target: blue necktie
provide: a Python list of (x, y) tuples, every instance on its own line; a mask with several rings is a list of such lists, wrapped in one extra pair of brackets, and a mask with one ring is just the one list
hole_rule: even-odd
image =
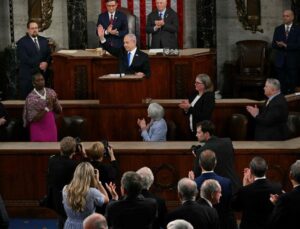
[(160, 19), (163, 19), (163, 15), (164, 14), (160, 13), (159, 14)]
[(128, 52), (127, 56), (128, 64), (128, 68), (130, 65), (130, 60), (131, 54), (132, 53)]

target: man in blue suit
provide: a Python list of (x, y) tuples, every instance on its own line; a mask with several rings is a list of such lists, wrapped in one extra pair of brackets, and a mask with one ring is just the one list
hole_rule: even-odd
[(20, 63), (19, 72), (19, 94), (21, 99), (25, 99), (30, 92), (31, 92), (33, 88), (32, 81), (32, 75), (39, 71), (43, 74), (46, 81), (49, 74), (48, 67), (51, 61), (51, 51), (46, 38), (38, 35), (38, 23), (31, 19), (27, 24), (27, 34), (20, 39), (17, 43), (17, 55), (19, 59)]
[(233, 212), (230, 208), (230, 203), (232, 195), (232, 190), (231, 183), (230, 179), (218, 175), (214, 172), (217, 162), (216, 153), (209, 149), (206, 149), (200, 153), (199, 158), (199, 165), (201, 169), (202, 173), (201, 175), (195, 178), (194, 176), (194, 172), (192, 171), (189, 172), (189, 178), (194, 179), (197, 185), (198, 189), (200, 189), (204, 181), (211, 179), (218, 181), (221, 187), (222, 193), (219, 204), (215, 205), (216, 209), (218, 213), (221, 224), (221, 229), (232, 229), (237, 228), (236, 221)]
[(274, 63), (276, 68), (278, 78), (282, 86), (282, 90), (283, 94), (289, 94), (295, 92), (295, 88), (297, 84), (299, 68), (300, 46), (300, 26), (293, 24), (294, 16), (293, 11), (289, 10), (285, 10), (283, 13), (283, 24), (275, 28), (272, 44), (272, 47), (275, 51), (275, 59)]
[(106, 3), (107, 11), (99, 15), (97, 24), (97, 28), (101, 24), (105, 31), (105, 38), (109, 44), (113, 47), (117, 48), (121, 48), (123, 45), (123, 40), (125, 35), (128, 34), (128, 23), (127, 18), (125, 14), (121, 12), (116, 10), (118, 6), (118, 2), (115, 0), (106, 0)]

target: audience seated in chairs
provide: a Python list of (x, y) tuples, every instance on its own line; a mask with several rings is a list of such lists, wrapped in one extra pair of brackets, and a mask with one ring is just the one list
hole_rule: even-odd
[(63, 188), (63, 203), (65, 211), (67, 215), (67, 219), (64, 226), (64, 229), (79, 229), (83, 227), (83, 221), (86, 217), (95, 212), (96, 206), (100, 206), (108, 202), (109, 198), (107, 193), (101, 182), (99, 182), (99, 171), (92, 166), (89, 162), (82, 162), (77, 166), (75, 171), (71, 182)]
[(137, 122), (138, 126), (140, 127), (141, 135), (142, 136), (144, 141), (166, 141), (167, 129), (167, 124), (163, 117), (164, 117), (164, 109), (160, 104), (156, 103), (150, 103), (148, 107), (148, 117), (152, 119), (151, 120), (147, 125), (145, 119), (138, 119)]
[(167, 208), (166, 205), (165, 200), (157, 196), (150, 192), (150, 189), (154, 181), (154, 176), (150, 168), (146, 167), (143, 167), (136, 171), (141, 177), (142, 179), (142, 190), (141, 194), (146, 198), (150, 198), (155, 199), (156, 203), (157, 201), (158, 212), (158, 216), (155, 220), (153, 224), (152, 229), (161, 229), (159, 228), (163, 227), (164, 219), (167, 212)]

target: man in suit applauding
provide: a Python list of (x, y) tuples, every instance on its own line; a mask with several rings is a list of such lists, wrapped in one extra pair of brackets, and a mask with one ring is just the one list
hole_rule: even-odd
[(283, 20), (283, 24), (275, 28), (273, 37), (272, 46), (275, 52), (275, 62), (274, 62), (277, 72), (277, 76), (282, 86), (282, 92), (285, 94), (289, 94), (295, 92), (295, 89), (298, 78), (299, 69), (299, 65), (298, 63), (300, 55), (300, 26), (293, 23), (294, 17), (294, 13), (290, 10), (285, 10), (282, 16)]
[(139, 50), (136, 45), (136, 36), (133, 34), (127, 34), (124, 38), (124, 47), (120, 48), (116, 48), (111, 46), (107, 41), (105, 37), (105, 32), (103, 27), (100, 24), (98, 27), (98, 35), (101, 43), (105, 50), (106, 50), (110, 53), (115, 56), (119, 59), (119, 73), (132, 74), (139, 76), (143, 76), (150, 77), (150, 70), (149, 59), (147, 54)]
[(178, 48), (177, 36), (178, 26), (178, 17), (176, 12), (172, 9), (167, 7), (167, 0), (156, 0), (156, 5), (157, 9), (150, 13), (147, 18), (146, 32), (152, 35), (151, 44), (151, 48), (169, 48), (173, 49)]
[(261, 109), (261, 112), (256, 105), (254, 106), (247, 106), (246, 108), (249, 113), (253, 116), (256, 122), (255, 135), (255, 140), (267, 141), (276, 140), (285, 140), (288, 136), (287, 117), (288, 119), (288, 105), (284, 95), (281, 94), (280, 87), (280, 82), (276, 79), (269, 78), (266, 81), (264, 89), (264, 93), (268, 98), (268, 99)]
[(106, 4), (107, 10), (106, 12), (100, 14), (98, 18), (97, 26), (102, 25), (105, 31), (105, 37), (107, 41), (110, 45), (114, 47), (119, 48), (123, 46), (123, 40), (124, 36), (128, 33), (128, 23), (127, 18), (125, 14), (117, 10), (118, 5), (118, 1), (116, 0), (106, 0)]
[(39, 36), (38, 31), (39, 30), (38, 23), (31, 19), (27, 24), (27, 34), (20, 39), (17, 43), (17, 55), (20, 62), (19, 73), (19, 93), (21, 99), (25, 99), (30, 92), (31, 92), (33, 88), (32, 81), (32, 77), (36, 72), (40, 71), (43, 75), (47, 83), (49, 73), (48, 71), (48, 67), (51, 61), (51, 51), (49, 46), (48, 41), (45, 37)]

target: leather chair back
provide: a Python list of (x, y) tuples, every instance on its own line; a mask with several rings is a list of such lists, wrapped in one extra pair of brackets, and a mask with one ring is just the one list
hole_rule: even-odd
[(298, 137), (300, 136), (300, 112), (290, 112), (288, 116), (288, 119), (287, 123), (289, 131), (289, 138), (293, 138)]
[(229, 124), (229, 135), (232, 140), (246, 140), (247, 134), (248, 118), (243, 114), (232, 114)]
[(61, 138), (68, 136), (71, 136), (75, 138), (78, 137), (82, 140), (86, 139), (85, 138), (85, 130), (84, 132), (85, 127), (86, 119), (83, 118), (79, 116), (65, 116), (64, 118), (63, 116), (62, 123)]
[(246, 75), (249, 76), (263, 76), (265, 73), (266, 58), (266, 54), (268, 46), (268, 42), (261, 40), (244, 40), (236, 43), (238, 49), (239, 57), (238, 61), (240, 76)]
[(173, 141), (177, 139), (177, 127), (174, 121), (170, 120), (166, 120), (168, 130), (167, 131), (167, 140)]

